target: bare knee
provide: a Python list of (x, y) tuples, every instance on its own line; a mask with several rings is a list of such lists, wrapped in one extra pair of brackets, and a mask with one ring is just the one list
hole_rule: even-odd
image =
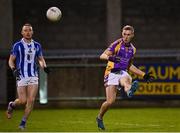
[(19, 104), (23, 104), (23, 105), (27, 103), (27, 100), (25, 99), (19, 99)]
[(131, 85), (130, 84), (126, 84), (124, 87), (125, 92), (127, 92), (131, 89)]
[(35, 98), (28, 98), (27, 102), (33, 104), (35, 100)]
[(111, 99), (106, 101), (109, 107), (110, 106), (115, 102), (115, 99)]
[(120, 84), (125, 87), (124, 88), (124, 89), (126, 92), (130, 90), (131, 86), (132, 78), (129, 76), (127, 76), (125, 77), (120, 80)]

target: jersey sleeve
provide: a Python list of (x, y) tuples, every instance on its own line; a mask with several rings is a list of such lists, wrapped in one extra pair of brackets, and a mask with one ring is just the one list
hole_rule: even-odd
[(136, 47), (135, 49), (134, 45), (132, 45), (133, 51), (133, 55), (137, 54), (136, 53)]
[(16, 57), (18, 53), (18, 46), (19, 48), (18, 44), (14, 44), (11, 50), (10, 54)]
[(37, 55), (38, 57), (43, 56), (42, 49), (42, 48), (40, 44), (38, 44)]
[(115, 41), (109, 45), (109, 48), (108, 46), (107, 50), (112, 52), (113, 54), (115, 51), (115, 49), (117, 45), (119, 42), (117, 39), (116, 41)]
[(117, 40), (112, 43), (111, 44), (107, 49), (109, 51), (113, 53), (116, 53), (119, 48), (120, 48), (121, 44), (121, 39), (119, 39)]

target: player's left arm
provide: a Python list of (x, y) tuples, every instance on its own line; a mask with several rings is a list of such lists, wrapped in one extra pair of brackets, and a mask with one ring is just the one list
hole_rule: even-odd
[(38, 61), (41, 68), (44, 69), (46, 67), (47, 67), (45, 60), (43, 56), (39, 56), (41, 57), (38, 57)]
[(41, 68), (44, 69), (45, 72), (48, 73), (50, 72), (50, 69), (47, 67), (46, 62), (44, 58), (42, 52), (43, 54), (42, 49), (42, 48), (40, 44), (38, 44), (38, 48), (37, 53), (38, 61)]
[(134, 74), (139, 75), (137, 76), (143, 77), (145, 74), (146, 73), (142, 71), (132, 64), (131, 65), (129, 68), (129, 71), (133, 73)]
[(155, 78), (152, 74), (151, 72), (146, 73), (142, 71), (132, 64), (129, 69), (129, 71), (139, 76), (143, 77), (143, 78), (147, 83), (152, 82)]
[(39, 56), (38, 59), (39, 64), (42, 69), (44, 69), (45, 72), (48, 73), (50, 72), (49, 67), (47, 67), (46, 62), (43, 56)]
[(138, 75), (138, 76), (142, 77), (146, 74), (144, 72), (139, 69), (135, 66), (133, 64), (134, 57), (136, 52), (136, 48), (132, 45), (131, 45), (133, 48), (133, 56), (129, 62), (129, 71), (133, 73), (134, 74)]
[(49, 67), (47, 67), (46, 62), (43, 56), (39, 56), (38, 59), (39, 64), (42, 69), (44, 69), (45, 72), (48, 73), (50, 72)]
[[(134, 57), (133, 55), (133, 58), (130, 60), (129, 65), (129, 71), (136, 75), (140, 76), (141, 78), (142, 76), (144, 80), (149, 83), (150, 82), (154, 80), (154, 75), (153, 77), (151, 73), (146, 73), (137, 68), (134, 64), (133, 66), (133, 61)], [(134, 51), (134, 54), (135, 56), (136, 50), (136, 49), (137, 48), (133, 47)]]

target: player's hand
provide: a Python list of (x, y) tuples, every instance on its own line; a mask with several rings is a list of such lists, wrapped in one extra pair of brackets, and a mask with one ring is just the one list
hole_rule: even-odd
[(44, 73), (45, 71), (48, 75), (50, 72), (50, 71), (49, 67), (44, 67)]
[(148, 72), (150, 73), (146, 73), (143, 77), (143, 78), (147, 83), (152, 82), (155, 78), (156, 77), (152, 76), (152, 72)]
[(13, 76), (17, 79), (15, 80), (20, 80), (20, 69), (12, 68)]
[(120, 57), (116, 56), (109, 56), (108, 60), (116, 63), (120, 62)]

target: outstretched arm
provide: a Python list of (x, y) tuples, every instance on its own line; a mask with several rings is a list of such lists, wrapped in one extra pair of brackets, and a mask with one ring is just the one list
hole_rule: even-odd
[(155, 79), (154, 75), (153, 77), (151, 72), (147, 73), (144, 72), (139, 69), (133, 65), (131, 65), (129, 69), (130, 71), (131, 72), (139, 76), (143, 77), (143, 78), (147, 83), (151, 82)]
[(146, 73), (142, 71), (132, 64), (129, 69), (129, 71), (141, 77), (143, 77), (145, 74)]

